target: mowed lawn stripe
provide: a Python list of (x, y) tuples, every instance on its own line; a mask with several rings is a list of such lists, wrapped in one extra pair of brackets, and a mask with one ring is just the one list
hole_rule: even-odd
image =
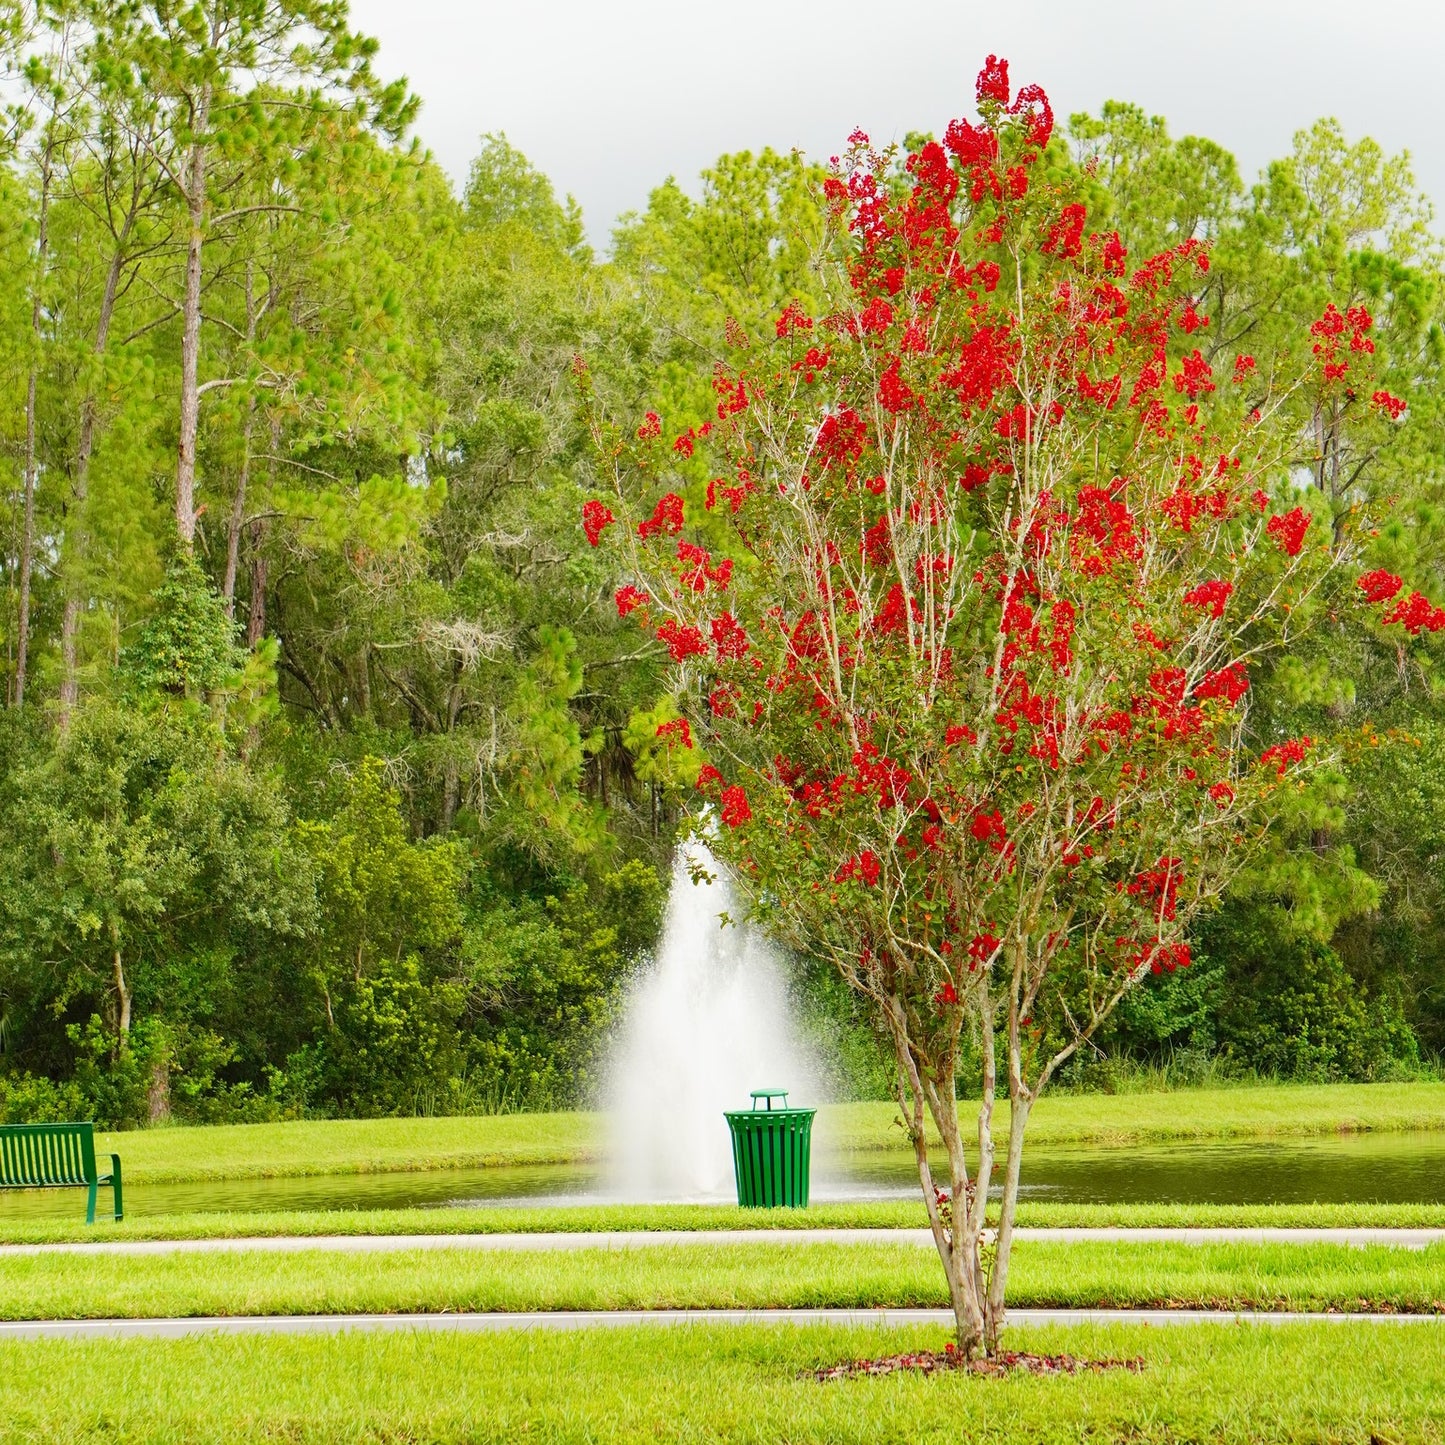
[(1225, 1445), (1309, 1445), (1370, 1439), (1436, 1445), (1445, 1437), (1445, 1354), (1435, 1325), (1375, 1328), (1288, 1324), (1269, 1328), (1152, 1329), (1119, 1325), (1018, 1330), (1009, 1339), (1014, 1348), (1092, 1358), (1143, 1358), (1144, 1369), (1052, 1378), (889, 1377), (819, 1385), (808, 1372), (843, 1359), (942, 1346), (944, 1329), (802, 1326), (785, 1330), (719, 1326), (493, 1334), (354, 1333), (320, 1337), (204, 1336), (181, 1340), (0, 1342), (0, 1411), (7, 1440), (24, 1442), (145, 1440), (148, 1445), (270, 1445), (279, 1440), (317, 1445), (418, 1441), (447, 1445), (536, 1440), (621, 1445), (637, 1442), (786, 1441), (793, 1445), (956, 1445), (959, 1440), (1006, 1440), (1012, 1445), (1078, 1445), (1082, 1441), (1161, 1445), (1203, 1440)]
[[(930, 1249), (898, 1244), (660, 1245), (640, 1250), (494, 1253), (449, 1249), (400, 1251), (358, 1257), (335, 1252), (242, 1252), (211, 1255), (201, 1265), (192, 1255), (0, 1257), (0, 1318), (12, 1320), (200, 1316), (708, 1308), (933, 1307), (947, 1305), (940, 1266)], [(1181, 1244), (1070, 1244), (1023, 1241), (1015, 1253), (1009, 1300), (1018, 1307), (1197, 1307), (1231, 1309), (1445, 1312), (1445, 1244), (1418, 1251), (1333, 1245)]]

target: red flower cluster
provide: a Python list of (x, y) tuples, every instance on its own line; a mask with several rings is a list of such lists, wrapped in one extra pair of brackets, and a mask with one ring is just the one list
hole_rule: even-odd
[(1352, 352), (1369, 354), (1374, 352), (1375, 346), (1367, 334), (1373, 323), (1370, 313), (1362, 306), (1351, 307), (1342, 315), (1334, 304), (1330, 302), (1321, 318), (1311, 325), (1310, 332), (1316, 339), (1312, 347), (1313, 354), (1320, 358), (1323, 378), (1326, 382), (1338, 380), (1346, 374), (1349, 368), (1348, 363), (1340, 359), (1339, 353), (1345, 331), (1350, 330), (1349, 348)]
[(730, 613), (724, 613), (710, 623), (710, 630), (719, 662), (740, 660), (749, 650), (749, 640), (745, 630)]
[(663, 532), (674, 534), (680, 532), (684, 524), (684, 502), (677, 494), (669, 492), (658, 501), (651, 517), (638, 524), (637, 531), (638, 536), (645, 539), (650, 536)]
[(615, 593), (615, 601), (619, 617), (625, 617), (639, 607), (644, 605), (650, 600), (647, 593), (633, 585), (629, 584), (621, 587)]
[(1418, 636), (1422, 631), (1437, 632), (1445, 629), (1445, 609), (1436, 607), (1418, 591), (1412, 591), (1408, 597), (1398, 602), (1381, 620), (1386, 625), (1399, 624), (1413, 636)]
[(796, 331), (810, 331), (814, 324), (803, 309), (800, 302), (793, 300), (785, 306), (776, 323), (776, 336), (781, 339), (786, 338)]
[(1404, 585), (1401, 578), (1383, 569), (1378, 569), (1362, 575), (1356, 583), (1364, 592), (1367, 601), (1373, 604), (1388, 601), (1395, 597)]
[(1407, 409), (1408, 403), (1402, 399), (1394, 397), (1387, 390), (1379, 389), (1374, 392), (1371, 399), (1373, 404), (1385, 410), (1392, 420), (1398, 420)]
[(1176, 390), (1186, 395), (1191, 402), (1195, 401), (1199, 395), (1212, 392), (1216, 389), (1212, 377), (1212, 369), (1199, 350), (1195, 349), (1190, 356), (1182, 358), (1180, 371), (1174, 378)]
[(1290, 557), (1297, 556), (1300, 552), (1311, 521), (1310, 513), (1302, 507), (1296, 507), (1287, 513), (1272, 516), (1266, 525), (1266, 533), (1274, 538), (1282, 550)]
[(1261, 766), (1275, 764), (1278, 776), (1283, 777), (1291, 765), (1304, 761), (1308, 751), (1313, 745), (1313, 739), (1306, 736), (1301, 738), (1274, 745), (1264, 750), (1259, 759)]
[(701, 656), (706, 654), (706, 645), (699, 629), (694, 626), (679, 623), (674, 619), (668, 618), (657, 628), (658, 639), (666, 644), (673, 662), (681, 663), (691, 656)]
[(688, 750), (693, 749), (693, 741), (689, 721), (683, 717), (659, 725), (656, 730), (657, 738), (666, 740), (670, 748), (679, 743)]
[(1135, 880), (1127, 885), (1127, 893), (1156, 905), (1151, 911), (1159, 921), (1173, 921), (1176, 917), (1178, 887), (1181, 880), (1180, 859), (1176, 857), (1161, 857), (1155, 868), (1142, 871)]
[(723, 789), (720, 800), (720, 811), (723, 822), (730, 828), (736, 828), (752, 820), (752, 814), (744, 788), (738, 784)]
[(834, 874), (834, 881), (839, 883), (856, 880), (870, 887), (876, 885), (881, 873), (881, 862), (872, 850), (866, 849), (859, 854), (846, 860)]
[(593, 499), (585, 503), (582, 510), (582, 519), (584, 531), (590, 544), (594, 547), (598, 545), (602, 533), (615, 519), (612, 510), (599, 500)]
[(691, 590), (701, 593), (706, 591), (710, 583), (716, 586), (719, 591), (726, 591), (730, 582), (733, 566), (731, 559), (725, 559), (714, 568), (711, 564), (711, 556), (707, 550), (680, 539), (677, 549), (677, 558), (684, 566), (679, 575), (682, 583)]
[(986, 930), (975, 935), (967, 949), (971, 970), (987, 963), (999, 946), (1001, 940), (990, 932)]
[(1248, 679), (1240, 664), (1235, 663), (1208, 674), (1195, 689), (1194, 695), (1199, 701), (1219, 697), (1233, 707), (1248, 690)]
[(1183, 599), (1186, 605), (1208, 611), (1213, 618), (1218, 619), (1223, 617), (1226, 605), (1234, 589), (1231, 582), (1220, 580), (1209, 580), (1185, 593)]
[(636, 434), (639, 440), (645, 441), (658, 439), (661, 435), (661, 422), (658, 413), (649, 411), (645, 415), (644, 421), (638, 428)]

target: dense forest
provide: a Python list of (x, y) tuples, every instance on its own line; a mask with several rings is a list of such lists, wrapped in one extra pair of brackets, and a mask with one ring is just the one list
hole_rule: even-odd
[[(657, 732), (673, 715), (656, 642), (617, 613), (611, 577), (579, 525), (594, 466), (578, 385), (620, 419), (660, 412), (673, 436), (708, 419), (722, 344), (771, 330), (788, 301), (809, 299), (824, 172), (788, 149), (723, 156), (694, 183), (668, 179), (594, 251), (577, 210), (501, 135), (485, 136), (461, 194), (410, 134), (418, 104), (334, 0), (205, 0), (190, 7), (100, 0), (0, 1), (5, 88), (0, 338), (0, 1119), (89, 1116), (109, 1123), (553, 1107), (587, 1099), (624, 984), (656, 942), (673, 835), (691, 794)], [(1195, 941), (1195, 965), (1136, 992), (1073, 1083), (1098, 1086), (1139, 1065), (1323, 1079), (1397, 1077), (1436, 1067), (1445, 1045), (1445, 720), (1434, 619), (1385, 630), (1342, 614), (1260, 678), (1251, 723), (1257, 744), (1308, 733), (1329, 755)], [(1143, 255), (1194, 236), (1212, 248), (1187, 342), (1227, 372), (1244, 353), (1267, 375), (1327, 308), (1366, 307), (1397, 416), (1367, 405), (1298, 415), (1298, 463), (1279, 480), (1347, 542), (1343, 521), (1367, 499), (1389, 507), (1367, 559), (1438, 595), (1445, 588), (1443, 252), (1407, 162), (1320, 120), (1250, 184), (1229, 154), (1123, 102), (1058, 131), (1047, 164), (1085, 173), (1094, 198), (1090, 219)], [(797, 958), (799, 997), (846, 1090), (879, 1087), (880, 1059), (836, 981)]]

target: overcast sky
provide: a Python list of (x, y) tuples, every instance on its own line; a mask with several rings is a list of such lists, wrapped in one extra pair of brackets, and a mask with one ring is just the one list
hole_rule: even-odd
[(1266, 160), (1288, 151), (1293, 133), (1323, 114), (1337, 116), (1352, 139), (1369, 133), (1391, 152), (1410, 149), (1419, 182), (1440, 208), (1445, 195), (1445, 5), (1438, 0), (1192, 0), (913, 0), (509, 0), (351, 0), (355, 23), (382, 41), (382, 73), (407, 75), (424, 102), (417, 132), (455, 178), (463, 179), (482, 132), (501, 130), (585, 210), (590, 235), (603, 245), (618, 213), (643, 206), (650, 189), (671, 174), (692, 190), (698, 170), (724, 151), (772, 145), (826, 159), (859, 124), (877, 140), (900, 139), (910, 129), (941, 131), (949, 118), (972, 111), (974, 77), (989, 51), (1008, 58), (1012, 83), (1040, 82), (1060, 118), (1117, 97), (1167, 117), (1173, 134), (1203, 133), (1234, 151), (1248, 180)]

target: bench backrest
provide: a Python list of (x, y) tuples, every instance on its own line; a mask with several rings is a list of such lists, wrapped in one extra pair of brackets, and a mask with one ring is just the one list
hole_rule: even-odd
[(72, 1123), (20, 1125), (0, 1125), (0, 1187), (75, 1185), (86, 1184), (96, 1177), (93, 1123)]

